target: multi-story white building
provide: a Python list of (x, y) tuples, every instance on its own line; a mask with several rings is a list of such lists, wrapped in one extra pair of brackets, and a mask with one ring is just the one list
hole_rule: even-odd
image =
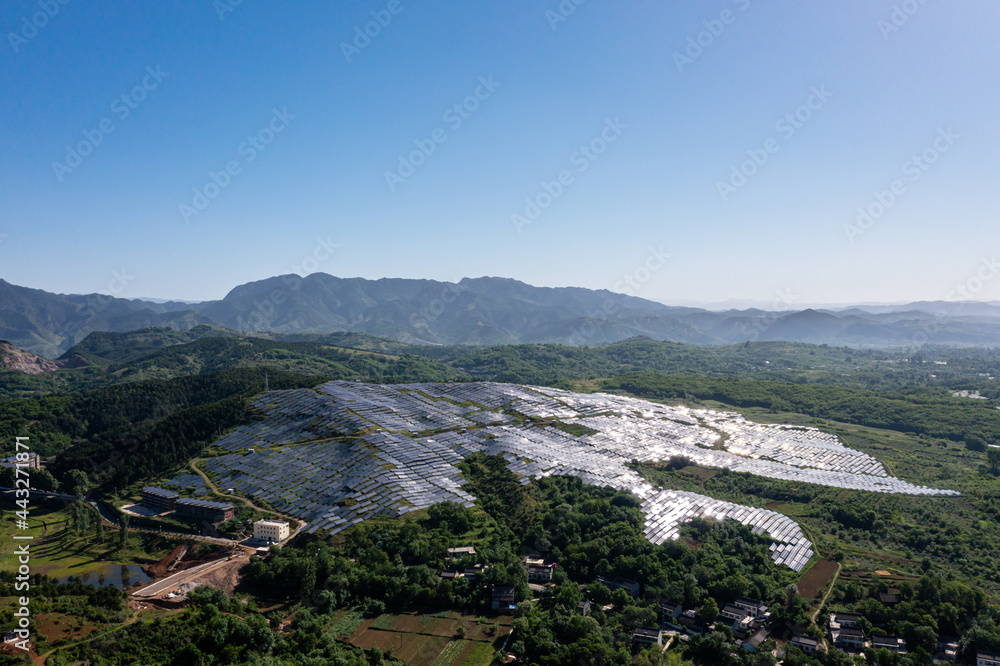
[(272, 543), (276, 543), (288, 538), (290, 532), (289, 523), (284, 521), (264, 520), (259, 520), (254, 523), (254, 538), (259, 541), (264, 541)]
[(529, 556), (524, 558), (524, 563), (526, 568), (528, 580), (534, 582), (548, 582), (552, 580), (554, 570), (557, 564), (545, 564), (543, 558)]

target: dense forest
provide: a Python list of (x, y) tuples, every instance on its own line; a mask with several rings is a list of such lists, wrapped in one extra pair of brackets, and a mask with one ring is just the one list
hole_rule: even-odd
[(230, 370), (175, 379), (124, 384), (81, 393), (20, 400), (0, 405), (0, 439), (12, 443), (15, 436), (29, 436), (32, 449), (43, 456), (58, 454), (47, 470), (60, 481), (67, 480), (69, 471), (76, 468), (88, 474), (97, 486), (124, 485), (182, 463), (197, 453), (221, 432), (253, 417), (248, 408), (248, 399), (263, 390), (266, 380), (273, 390), (315, 385), (316, 378), (259, 369)]

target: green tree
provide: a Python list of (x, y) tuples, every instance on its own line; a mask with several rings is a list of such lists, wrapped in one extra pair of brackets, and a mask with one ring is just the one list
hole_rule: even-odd
[(129, 525), (129, 517), (127, 514), (123, 514), (120, 519), (119, 532), (119, 548), (124, 548), (127, 542)]
[(989, 447), (986, 452), (989, 469), (991, 473), (996, 474), (1000, 473), (1000, 448)]
[(717, 602), (712, 597), (708, 597), (699, 610), (697, 616), (701, 622), (707, 625), (715, 621), (719, 614), (719, 610)]

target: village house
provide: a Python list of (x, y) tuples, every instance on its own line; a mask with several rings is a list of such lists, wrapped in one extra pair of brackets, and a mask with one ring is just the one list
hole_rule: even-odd
[(491, 593), (491, 606), (493, 610), (505, 613), (512, 613), (516, 607), (514, 603), (514, 588), (510, 587), (494, 586)]
[(18, 468), (41, 469), (41, 459), (37, 452), (29, 452), (26, 454), (22, 451), (20, 460), (16, 455), (0, 460), (0, 466)]
[(798, 648), (803, 652), (811, 655), (816, 654), (819, 648), (819, 644), (818, 641), (809, 637), (801, 635), (794, 635), (789, 643)]
[(977, 657), (976, 666), (1000, 666), (1000, 655), (986, 652), (977, 652)]
[(750, 616), (749, 612), (743, 608), (739, 608), (732, 604), (726, 604), (719, 613), (721, 617), (734, 623), (740, 622)]
[(906, 644), (904, 640), (895, 636), (885, 635), (872, 635), (872, 647), (876, 649), (885, 649), (891, 652), (902, 654), (906, 654)]
[(698, 609), (686, 609), (678, 619), (679, 626), (689, 634), (701, 634), (704, 630), (704, 626), (697, 618)]
[(935, 656), (946, 661), (955, 661), (957, 657), (958, 645), (958, 639), (950, 636), (939, 636), (935, 648)]
[(837, 612), (830, 615), (829, 625), (831, 629), (837, 629), (847, 627), (857, 627), (858, 622), (862, 617), (859, 613), (843, 612)]
[(661, 629), (653, 628), (639, 627), (633, 632), (632, 641), (634, 644), (647, 645), (662, 645), (662, 635), (663, 633)]
[(865, 646), (865, 637), (863, 631), (856, 627), (841, 627), (830, 632), (831, 640), (837, 648), (842, 650), (859, 651), (863, 650)]
[(763, 619), (769, 616), (769, 609), (762, 601), (740, 597), (732, 605), (744, 610), (750, 615), (756, 619)]
[(640, 583), (630, 579), (613, 576), (598, 575), (596, 581), (612, 590), (623, 589), (633, 597), (638, 597), (640, 589)]
[(458, 559), (467, 556), (474, 556), (476, 552), (475, 548), (471, 546), (467, 546), (463, 547), (447, 548), (447, 556), (452, 559)]
[(528, 556), (524, 560), (527, 576), (530, 582), (543, 583), (551, 581), (556, 567), (556, 563), (548, 564), (544, 564), (544, 558)]
[(751, 636), (742, 642), (742, 648), (752, 653), (756, 653), (760, 650), (760, 646), (770, 637), (770, 632), (765, 628), (760, 628)]
[(660, 603), (661, 624), (676, 629), (681, 629), (678, 621), (683, 611), (682, 606), (672, 601), (665, 601)]

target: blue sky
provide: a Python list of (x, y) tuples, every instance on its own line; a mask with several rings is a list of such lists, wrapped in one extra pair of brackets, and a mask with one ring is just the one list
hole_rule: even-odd
[(635, 295), (671, 303), (753, 300), (780, 305), (944, 299), (980, 274), (976, 300), (1000, 299), (1000, 282), (981, 272), (998, 248), (1000, 102), (1000, 6), (993, 0), (841, 0), (836, 3), (749, 0), (673, 3), (598, 0), (518, 3), (483, 0), (465, 5), (406, 0), (347, 3), (202, 0), (180, 3), (104, 3), (10, 0), (0, 5), (0, 85), (0, 277), (17, 284), (61, 292), (198, 300), (220, 298), (235, 285), (280, 273), (321, 271), (341, 276), (457, 279), (490, 274), (538, 285), (622, 289), (628, 275)]

